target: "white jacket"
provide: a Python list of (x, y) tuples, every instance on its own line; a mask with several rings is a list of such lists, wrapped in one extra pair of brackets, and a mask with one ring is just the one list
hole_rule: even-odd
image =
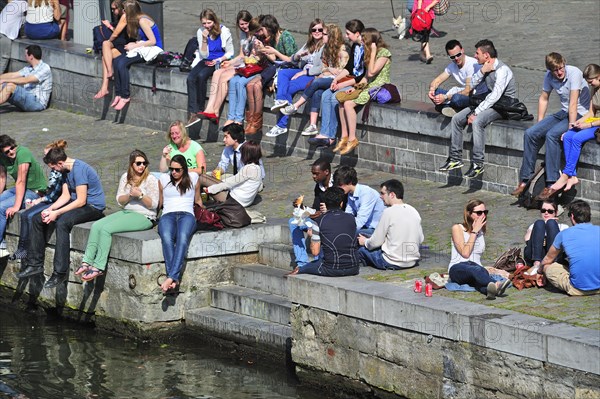
[[(232, 35), (229, 29), (225, 26), (221, 24), (221, 33), (220, 35), (222, 44), (225, 51), (224, 57), (228, 59), (233, 58), (234, 54), (234, 47), (233, 42)], [(198, 50), (195, 54), (195, 58), (192, 64), (192, 68), (199, 62), (209, 56), (208, 47), (206, 52), (201, 52), (202, 45), (204, 41), (204, 37), (201, 33), (204, 31), (204, 27), (200, 27), (197, 32)]]

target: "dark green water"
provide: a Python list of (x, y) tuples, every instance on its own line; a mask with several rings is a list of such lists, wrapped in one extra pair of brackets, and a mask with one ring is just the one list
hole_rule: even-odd
[(93, 329), (82, 327), (73, 323), (30, 315), (14, 310), (0, 310), (0, 398), (41, 399), (84, 398), (89, 399), (122, 398), (151, 399), (167, 398), (230, 399), (257, 399), (261, 398), (286, 399), (290, 398), (315, 399), (324, 397), (297, 386), (295, 379), (286, 372), (281, 364), (264, 364), (259, 360), (250, 362), (247, 358), (241, 359), (231, 353), (219, 352), (189, 338), (161, 345), (156, 343), (143, 343), (121, 337), (108, 335)]

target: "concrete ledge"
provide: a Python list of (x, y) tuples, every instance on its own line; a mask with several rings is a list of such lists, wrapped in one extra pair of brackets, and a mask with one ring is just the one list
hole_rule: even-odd
[(549, 321), (545, 319), (438, 296), (427, 298), (408, 289), (388, 284), (367, 281), (359, 277), (329, 279), (316, 276), (300, 275), (288, 280), (289, 298), (293, 303), (380, 324), (455, 341), (464, 342), (589, 373), (600, 374), (600, 335), (598, 331)]

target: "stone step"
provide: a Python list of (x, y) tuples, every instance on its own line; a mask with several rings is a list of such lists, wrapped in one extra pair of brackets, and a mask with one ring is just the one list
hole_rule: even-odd
[(288, 325), (290, 321), (290, 316), (291, 302), (283, 297), (235, 285), (211, 288), (211, 306), (217, 308), (276, 323)]
[(233, 282), (237, 285), (273, 294), (282, 296), (287, 298), (288, 294), (288, 289), (287, 278), (283, 277), (288, 271), (268, 266), (256, 264), (252, 265), (245, 265), (234, 268)]
[(187, 326), (194, 327), (228, 340), (252, 346), (258, 346), (263, 345), (283, 353), (288, 353), (291, 347), (291, 327), (289, 326), (258, 319), (236, 313), (214, 308), (205, 307), (187, 310), (185, 314), (186, 322)]
[(281, 269), (291, 271), (295, 266), (293, 259), (294, 259), (293, 248), (291, 244), (269, 243), (259, 244), (259, 263)]

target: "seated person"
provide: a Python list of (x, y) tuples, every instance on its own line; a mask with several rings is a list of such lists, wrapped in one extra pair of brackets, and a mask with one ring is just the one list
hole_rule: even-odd
[(254, 141), (247, 141), (241, 148), (241, 160), (244, 165), (237, 174), (231, 176), (218, 183), (214, 183), (205, 188), (205, 193), (213, 195), (229, 190), (229, 193), (227, 197), (231, 197), (244, 207), (248, 207), (252, 204), (262, 185), (262, 177), (260, 165), (260, 161), (262, 154), (260, 144)]
[(359, 256), (366, 265), (381, 269), (397, 270), (417, 266), (420, 258), (419, 246), (423, 242), (424, 237), (421, 225), (421, 218), (417, 210), (411, 206), (403, 202), (404, 189), (402, 183), (395, 179), (382, 182), (380, 194), (387, 208), (383, 211), (382, 216), (371, 238), (358, 234), (358, 241), (360, 245)]
[(160, 161), (159, 170), (164, 173), (168, 171), (170, 162), (173, 156), (179, 154), (183, 155), (186, 161), (189, 172), (193, 172), (199, 175), (205, 172), (206, 167), (205, 154), (201, 145), (190, 138), (186, 128), (181, 121), (177, 120), (170, 125), (167, 136), (169, 144), (163, 148), (162, 156)]
[(290, 274), (311, 274), (334, 277), (355, 275), (359, 274), (359, 263), (356, 237), (354, 233), (356, 226), (355, 218), (340, 209), (344, 200), (344, 191), (337, 187), (327, 188), (324, 196), (324, 200), (327, 211), (316, 218), (312, 224), (312, 228), (307, 231), (311, 240), (310, 247), (312, 254), (316, 256), (323, 250), (323, 257), (313, 261), (301, 267), (296, 267)]
[(46, 109), (52, 92), (52, 74), (49, 65), (42, 61), (42, 49), (37, 45), (28, 45), (25, 50), (26, 60), (30, 65), (23, 68), (16, 72), (11, 72), (0, 75), (0, 105), (8, 102), (13, 105), (24, 111), (41, 111)]
[(334, 174), (334, 187), (340, 187), (348, 197), (345, 211), (355, 216), (358, 233), (370, 236), (374, 231), (378, 223), (385, 208), (385, 206), (377, 191), (366, 185), (358, 184), (357, 174), (355, 168), (348, 166), (341, 166)]
[(558, 207), (553, 201), (544, 201), (540, 210), (542, 217), (530, 225), (525, 235), (526, 246), (524, 252), (525, 262), (533, 267), (526, 273), (531, 275), (536, 274), (541, 261), (554, 241), (557, 234), (561, 231), (568, 228), (567, 224), (558, 223)]
[(58, 38), (60, 34), (60, 27), (58, 21), (60, 21), (62, 12), (60, 7), (59, 0), (28, 0), (28, 6), (26, 15), (24, 31), (28, 38), (34, 40), (45, 40)]
[[(600, 226), (591, 224), (591, 212), (589, 204), (582, 200), (575, 200), (569, 206), (568, 216), (574, 226), (558, 233), (548, 252), (542, 261), (538, 270), (539, 275), (543, 273), (550, 284), (572, 296), (589, 295), (600, 293)], [(568, 266), (554, 261), (562, 252), (568, 259)], [(544, 280), (541, 275), (537, 285), (543, 285)]]

